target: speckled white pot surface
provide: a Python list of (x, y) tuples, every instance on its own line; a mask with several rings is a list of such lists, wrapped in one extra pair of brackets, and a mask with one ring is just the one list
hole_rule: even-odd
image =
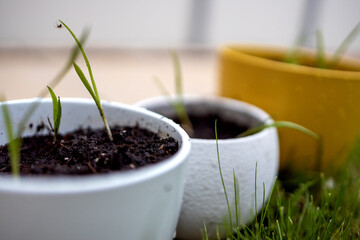
[[(263, 194), (265, 194), (265, 201), (267, 201), (277, 174), (279, 161), (279, 155), (278, 138), (276, 129), (270, 128), (256, 134), (242, 138), (218, 140), (222, 171), (225, 185), (231, 207), (233, 222), (235, 222), (235, 201), (233, 169), (237, 180), (239, 193), (238, 212), (240, 219), (240, 224), (246, 224), (252, 221), (263, 205)], [(229, 223), (228, 210), (220, 177), (215, 140), (191, 138), (192, 146), (189, 158), (189, 166), (186, 178), (185, 192), (180, 216), (177, 228), (177, 237), (181, 239), (194, 240), (201, 239), (201, 232), (206, 224), (209, 237), (213, 237), (216, 232), (216, 227), (220, 227), (220, 232), (225, 231), (224, 222)], [(225, 117), (252, 127), (264, 122), (269, 123), (273, 121), (268, 114), (256, 107), (240, 101), (216, 97), (185, 96), (184, 100), (188, 113), (209, 111), (216, 112)], [(175, 114), (166, 97), (158, 97), (139, 102), (137, 105), (169, 117)]]
[[(180, 146), (179, 150), (173, 157), (153, 165), (130, 171), (118, 173), (76, 177), (22, 177), (17, 179), (7, 176), (0, 176), (0, 240), (6, 240), (97, 240), (101, 239), (112, 240), (142, 240), (146, 239), (167, 240), (171, 239), (175, 230), (181, 206), (186, 169), (186, 158), (190, 150), (190, 140), (186, 133), (177, 125), (159, 115), (143, 109), (117, 103), (103, 102), (104, 111), (110, 125), (139, 126), (158, 133), (162, 136), (169, 135), (178, 140)], [(93, 101), (86, 99), (62, 99), (62, 108), (63, 116), (59, 132), (63, 133), (81, 127), (90, 126), (94, 128), (104, 127), (101, 118)], [(42, 122), (47, 123), (47, 117), (52, 118), (52, 104), (50, 99), (43, 99), (29, 122), (36, 126)], [(33, 100), (17, 100), (8, 102), (14, 126), (18, 125), (21, 117)], [(6, 144), (5, 129), (1, 112), (0, 125), (0, 144)], [(24, 135), (32, 135), (36, 131), (36, 127), (26, 129)]]

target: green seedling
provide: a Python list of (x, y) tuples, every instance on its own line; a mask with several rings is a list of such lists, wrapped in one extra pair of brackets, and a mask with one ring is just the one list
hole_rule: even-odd
[[(360, 31), (360, 23), (358, 23), (343, 41), (336, 50), (328, 62), (326, 61), (324, 43), (323, 37), (321, 31), (316, 31), (317, 52), (317, 56), (316, 67), (320, 68), (324, 68), (331, 69), (335, 68), (339, 61), (340, 61), (341, 57), (346, 51), (356, 37)], [(294, 46), (288, 52), (285, 57), (284, 62), (288, 63), (297, 64), (301, 64), (299, 60), (299, 49), (301, 45), (308, 36), (303, 36), (305, 37), (300, 38), (295, 42)]]
[(351, 44), (352, 42), (359, 33), (360, 31), (360, 22), (359, 22), (339, 46), (333, 55), (327, 66), (328, 68), (332, 68), (336, 66), (339, 61), (341, 57), (346, 51)]
[(53, 120), (54, 128), (53, 126), (54, 136), (54, 142), (56, 142), (60, 125), (62, 112), (60, 97), (57, 98), (53, 90), (48, 86), (48, 89), (52, 99), (53, 107)]
[[(11, 170), (14, 177), (18, 177), (20, 172), (19, 169), (20, 155), (20, 151), (21, 141), (19, 138), (15, 137), (11, 119), (9, 112), (8, 106), (4, 103), (3, 102), (2, 107), (3, 119), (5, 123), (5, 129), (7, 134), (8, 146), (9, 155), (11, 163)], [(3, 100), (1, 99), (1, 101), (5, 101)]]
[(72, 31), (63, 21), (59, 20), (63, 26), (67, 29), (74, 39), (77, 44), (78, 48), (79, 48), (86, 63), (91, 82), (91, 86), (80, 67), (74, 62), (73, 63), (74, 68), (78, 75), (80, 79), (94, 100), (99, 111), (101, 117), (104, 123), (105, 127), (106, 130), (110, 140), (113, 141), (113, 137), (109, 126), (105, 115), (102, 107), (100, 99), (95, 82), (90, 64), (86, 54), (80, 42)]
[[(52, 88), (54, 88), (58, 85), (68, 72), (73, 65), (74, 60), (75, 61), (78, 56), (80, 52), (80, 51), (76, 44), (72, 49), (71, 53), (66, 63), (53, 79), (51, 81), (48, 85)], [(17, 132), (17, 136), (21, 136), (22, 134), (25, 129), (27, 123), (32, 115), (39, 105), (41, 101), (34, 101), (34, 102), (26, 111), (20, 121)], [(89, 29), (85, 29), (79, 40), (81, 44), (85, 43), (89, 35)], [(48, 88), (44, 88), (38, 93), (37, 98), (41, 98), (46, 96), (48, 92)]]
[(194, 137), (194, 133), (193, 126), (189, 117), (186, 111), (185, 105), (184, 103), (182, 85), (182, 80), (181, 67), (178, 55), (175, 51), (171, 51), (171, 56), (172, 56), (175, 74), (175, 94), (176, 92), (175, 100), (171, 99), (171, 95), (170, 94), (160, 80), (156, 77), (154, 78), (156, 83), (162, 91), (164, 95), (168, 96), (169, 97), (169, 101), (171, 105), (175, 111), (180, 121), (180, 124), (184, 130), (188, 133), (190, 137)]
[[(13, 176), (17, 177), (20, 171), (19, 169), (20, 157), (21, 141), (20, 139), (26, 127), (25, 127), (27, 123), (39, 105), (40, 101), (34, 101), (30, 106), (25, 112), (22, 117), (20, 121), (15, 135), (15, 131), (11, 124), (11, 119), (7, 105), (4, 103), (2, 106), (2, 110), (8, 138), (8, 143), (9, 155), (11, 163), (11, 167)], [(67, 62), (64, 66), (52, 80), (49, 84), (49, 86), (53, 87), (57, 86), (70, 69), (74, 60), (76, 59), (80, 51), (77, 46), (74, 46), (71, 52), (71, 54)], [(80, 43), (84, 44), (89, 34), (89, 30), (85, 29), (84, 33), (80, 36)], [(44, 97), (48, 92), (47, 88), (42, 89), (37, 98)], [(1, 101), (5, 101), (2, 98)]]

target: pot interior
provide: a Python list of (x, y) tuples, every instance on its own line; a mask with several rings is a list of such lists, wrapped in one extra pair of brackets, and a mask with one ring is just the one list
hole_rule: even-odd
[[(203, 99), (205, 100), (185, 100), (185, 105), (186, 111), (194, 128), (194, 132), (193, 138), (206, 139), (215, 139), (215, 120), (217, 120), (218, 139), (225, 139), (234, 138), (248, 129), (262, 124), (270, 117), (266, 117), (253, 109), (239, 104), (230, 104), (230, 101), (211, 101)], [(144, 106), (149, 110), (153, 111), (173, 120), (178, 123), (180, 123), (179, 118), (174, 108), (169, 103), (164, 101), (164, 102), (152, 105)]]

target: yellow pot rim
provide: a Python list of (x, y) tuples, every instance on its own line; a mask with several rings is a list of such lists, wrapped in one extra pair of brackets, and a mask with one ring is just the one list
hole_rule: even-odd
[[(260, 45), (250, 45), (232, 44), (223, 46), (219, 49), (220, 55), (235, 59), (237, 61), (245, 61), (249, 64), (278, 71), (285, 72), (307, 75), (314, 75), (323, 78), (337, 79), (360, 80), (360, 59), (344, 56), (341, 59), (338, 66), (345, 69), (350, 69), (352, 70), (323, 69), (304, 65), (292, 64), (273, 59), (283, 59), (288, 50), (284, 47)], [(310, 59), (315, 59), (316, 55), (314, 50), (302, 48), (301, 51), (301, 56)]]

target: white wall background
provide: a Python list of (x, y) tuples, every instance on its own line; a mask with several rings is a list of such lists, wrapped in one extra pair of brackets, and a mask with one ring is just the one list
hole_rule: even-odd
[[(58, 17), (67, 23), (79, 35), (84, 26), (91, 26), (92, 30), (87, 46), (100, 47), (181, 47), (196, 44), (213, 47), (226, 42), (251, 42), (284, 45), (291, 45), (299, 33), (304, 19), (304, 8), (307, 0), (172, 0), (104, 0), (100, 1), (90, 0), (63, 0), (59, 1), (47, 0), (0, 0), (0, 47), (57, 47), (71, 45), (72, 41), (68, 34), (55, 28)], [(322, 30), (327, 50), (334, 50), (360, 20), (360, 0), (309, 0), (319, 3), (320, 8), (316, 12), (317, 20), (309, 28)], [(360, 36), (358, 36), (349, 50), (350, 54), (360, 56)], [(308, 45), (314, 45), (315, 39), (312, 35), (309, 39)]]

